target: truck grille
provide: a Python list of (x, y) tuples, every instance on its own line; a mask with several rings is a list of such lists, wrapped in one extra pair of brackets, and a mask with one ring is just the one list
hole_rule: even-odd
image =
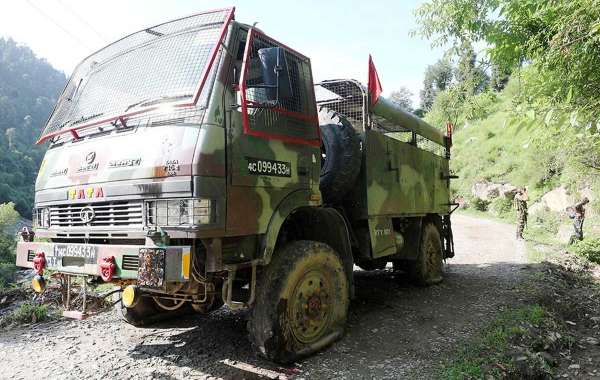
[(122, 264), (121, 269), (126, 270), (133, 270), (137, 271), (138, 270), (139, 262), (139, 256), (137, 255), (123, 255), (122, 260)]
[[(107, 202), (87, 204), (69, 204), (53, 206), (50, 207), (50, 227), (68, 228), (73, 227), (143, 227), (143, 213), (142, 202), (136, 201), (114, 201), (112, 202)], [(83, 213), (87, 213), (87, 217), (92, 219), (86, 224), (82, 218)]]

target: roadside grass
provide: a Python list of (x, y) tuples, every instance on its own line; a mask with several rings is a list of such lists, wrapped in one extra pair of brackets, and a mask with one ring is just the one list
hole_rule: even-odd
[(0, 263), (0, 289), (4, 289), (10, 287), (14, 283), (17, 267), (12, 263)]
[(48, 305), (42, 304), (37, 304), (30, 302), (25, 302), (20, 305), (9, 313), (0, 317), (0, 327), (5, 327), (20, 324), (35, 323), (54, 318), (54, 314), (49, 310)]
[[(541, 363), (535, 369), (542, 374), (551, 374), (551, 368), (538, 359), (536, 355), (526, 355), (525, 352), (534, 352), (539, 350), (540, 345), (547, 347), (550, 343), (561, 345), (565, 342), (560, 342), (566, 334), (555, 334), (554, 342), (544, 341), (548, 339), (539, 336), (539, 331), (549, 328), (556, 329), (557, 323), (555, 316), (544, 307), (538, 304), (522, 306), (502, 312), (483, 332), (476, 340), (464, 345), (455, 358), (445, 363), (438, 375), (439, 379), (477, 379), (491, 376), (497, 378), (523, 375), (523, 369), (520, 363), (533, 360)], [(519, 346), (525, 348), (522, 352), (514, 352), (513, 346)]]

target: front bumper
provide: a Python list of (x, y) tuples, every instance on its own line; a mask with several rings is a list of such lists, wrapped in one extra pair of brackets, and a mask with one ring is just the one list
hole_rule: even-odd
[[(17, 254), (16, 265), (20, 267), (33, 268), (33, 259), (38, 252), (44, 252), (46, 263), (45, 269), (53, 270), (58, 272), (79, 275), (101, 276), (100, 264), (104, 258), (113, 257), (116, 265), (113, 279), (120, 280), (138, 279), (138, 274), (142, 277), (151, 272), (162, 277), (161, 283), (174, 282), (184, 282), (189, 280), (191, 253), (191, 246), (171, 246), (163, 247), (136, 245), (113, 245), (27, 242), (19, 241), (17, 245)], [(148, 252), (157, 253), (161, 260), (140, 260), (140, 256), (147, 258)], [(157, 267), (147, 267), (152, 265)]]

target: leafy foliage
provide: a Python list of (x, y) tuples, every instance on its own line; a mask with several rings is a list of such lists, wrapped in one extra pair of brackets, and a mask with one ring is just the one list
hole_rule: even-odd
[(51, 317), (47, 305), (41, 305), (27, 302), (22, 304), (16, 309), (9, 314), (4, 316), (0, 319), (0, 327), (9, 326), (17, 324), (26, 323), (34, 323), (42, 321), (47, 319)]
[(576, 254), (586, 258), (590, 261), (596, 263), (600, 263), (600, 239), (588, 238), (584, 238), (583, 240), (575, 243), (570, 249)]
[(421, 108), (424, 110), (429, 111), (438, 93), (445, 90), (450, 86), (453, 78), (453, 68), (449, 60), (443, 59), (427, 67), (425, 74), (423, 86), (424, 87), (420, 94), (421, 102)]
[(560, 0), (551, 2), (538, 0), (431, 0), (417, 9), (416, 15), (421, 27), (417, 33), (432, 40), (433, 45), (452, 43), (456, 47), (464, 43), (482, 42), (486, 44), (490, 60), (501, 70), (518, 68), (526, 61), (547, 79), (550, 88), (543, 100), (550, 105), (562, 103), (580, 111), (589, 121), (596, 121), (600, 116), (600, 39), (600, 0)]
[(26, 218), (30, 218), (33, 201), (33, 187), (39, 165), (44, 153), (45, 147), (35, 146), (34, 143), (47, 119), (66, 80), (65, 75), (55, 69), (44, 60), (37, 58), (29, 48), (17, 45), (13, 40), (0, 38), (0, 202), (14, 202), (16, 210)]
[(414, 110), (412, 98), (413, 94), (409, 89), (403, 86), (398, 90), (392, 92), (390, 96), (391, 100), (398, 105), (403, 109), (408, 112), (413, 112)]

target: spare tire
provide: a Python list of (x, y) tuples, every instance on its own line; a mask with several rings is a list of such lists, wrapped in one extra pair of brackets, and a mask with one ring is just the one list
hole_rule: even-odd
[(350, 122), (341, 115), (325, 107), (321, 107), (319, 111), (319, 117), (321, 140), (321, 155), (320, 190), (325, 202), (331, 204), (340, 203), (355, 183), (360, 170), (362, 156), (360, 140)]

